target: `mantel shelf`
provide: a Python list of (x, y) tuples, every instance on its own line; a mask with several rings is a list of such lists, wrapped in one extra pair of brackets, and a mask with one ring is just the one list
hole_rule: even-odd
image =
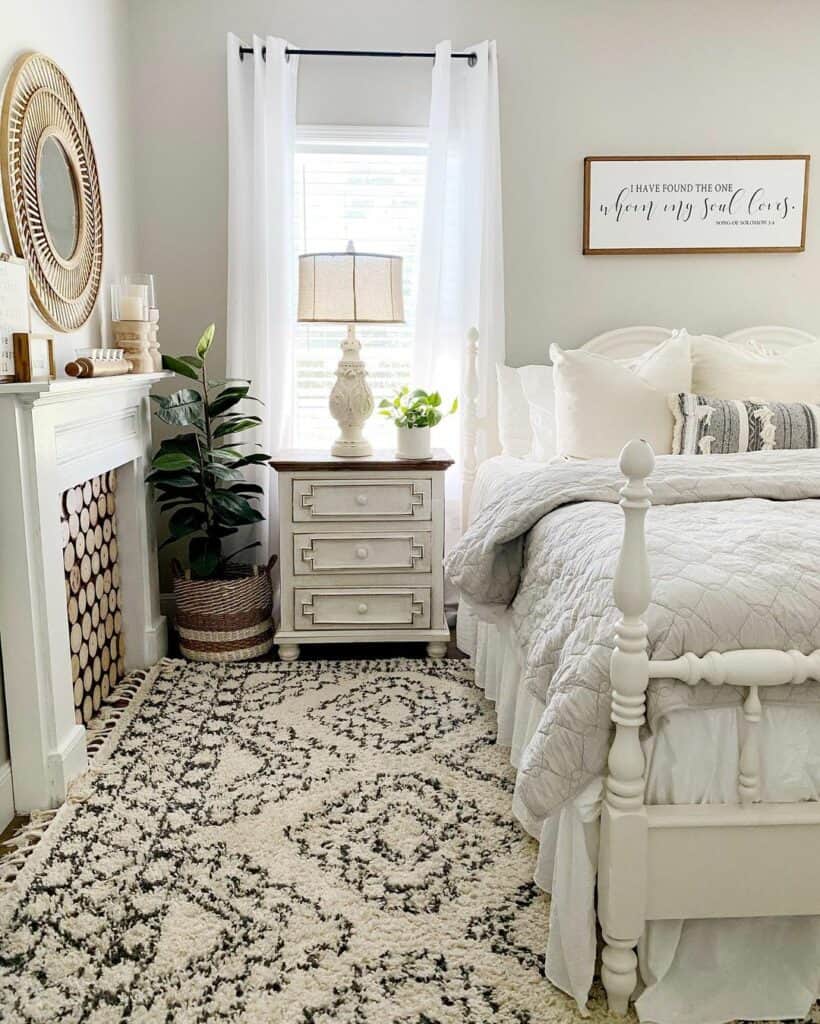
[(16, 382), (0, 385), (0, 399), (7, 397), (26, 398), (33, 401), (52, 397), (56, 400), (82, 399), (106, 391), (119, 390), (137, 386), (149, 386), (160, 381), (175, 376), (171, 371), (160, 371), (148, 373), (116, 375), (105, 377), (81, 379), (73, 378), (59, 378), (55, 380), (24, 383)]

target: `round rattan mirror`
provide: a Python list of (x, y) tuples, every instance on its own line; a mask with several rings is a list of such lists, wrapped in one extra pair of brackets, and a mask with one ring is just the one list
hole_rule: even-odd
[(90, 317), (100, 288), (103, 254), (103, 230), (101, 200), (96, 162), (88, 128), (72, 87), (62, 70), (44, 54), (28, 53), (17, 60), (5, 85), (0, 123), (0, 163), (7, 220), (15, 253), (28, 261), (32, 297), (45, 320), (59, 331), (78, 329)]

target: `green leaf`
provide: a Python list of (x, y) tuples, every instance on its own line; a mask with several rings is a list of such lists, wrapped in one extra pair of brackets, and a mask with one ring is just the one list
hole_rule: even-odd
[(146, 481), (153, 484), (157, 489), (162, 490), (170, 487), (178, 489), (196, 487), (199, 483), (198, 479), (192, 475), (187, 473), (174, 472), (163, 470), (155, 470), (146, 475)]
[(238, 468), (249, 465), (260, 465), (269, 463), (271, 456), (265, 453), (253, 453), (244, 456), (233, 464)]
[(186, 362), (176, 357), (164, 354), (162, 356), (162, 365), (164, 369), (170, 370), (177, 374), (196, 380), (198, 377), (196, 370)]
[(229, 489), (231, 492), (239, 494), (264, 494), (264, 488), (258, 484), (246, 482), (233, 484)]
[(194, 576), (198, 578), (207, 578), (214, 575), (219, 566), (221, 558), (221, 545), (218, 539), (207, 537), (193, 537), (188, 546), (189, 559), (189, 565)]
[(242, 477), (238, 470), (215, 462), (211, 462), (207, 464), (206, 473), (211, 475), (215, 480), (226, 481), (236, 481)]
[(159, 407), (156, 414), (162, 420), (170, 425), (181, 426), (199, 425), (203, 423), (203, 402), (199, 392), (189, 389), (182, 389), (173, 395), (160, 399)]
[(215, 331), (215, 325), (212, 323), (206, 328), (198, 342), (196, 349), (197, 356), (204, 360), (213, 342)]
[(190, 456), (182, 452), (168, 451), (161, 450), (154, 457), (152, 461), (152, 468), (160, 470), (167, 471), (197, 468), (197, 461)]
[(203, 528), (205, 521), (204, 511), (189, 507), (181, 507), (170, 518), (168, 525), (170, 533), (174, 538), (178, 539)]
[(248, 550), (261, 546), (261, 541), (256, 541), (246, 545), (226, 556), (224, 560), (226, 563), (241, 553)]
[(246, 499), (230, 491), (219, 490), (212, 495), (212, 502), (218, 521), (228, 526), (237, 526), (262, 521), (264, 518), (261, 513), (254, 509)]
[(198, 435), (195, 433), (188, 433), (166, 438), (161, 441), (159, 448), (160, 451), (182, 452), (189, 455), (194, 458), (198, 457), (199, 449)]
[(257, 416), (232, 418), (221, 424), (214, 430), (213, 437), (218, 438), (241, 432), (259, 426), (262, 422), (261, 418)]
[(213, 417), (220, 416), (248, 395), (249, 385), (241, 385), (227, 388), (218, 395), (208, 406), (208, 412)]

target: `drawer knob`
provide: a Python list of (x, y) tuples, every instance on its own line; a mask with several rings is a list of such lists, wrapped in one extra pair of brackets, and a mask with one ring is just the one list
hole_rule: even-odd
[(368, 501), (367, 494), (358, 494), (355, 499), (358, 506), (366, 506)]
[(368, 603), (362, 602), (358, 604), (357, 610), (359, 614), (365, 614), (368, 610)]
[(355, 554), (358, 559), (363, 560), (368, 557), (368, 550), (365, 546), (361, 546), (356, 548)]

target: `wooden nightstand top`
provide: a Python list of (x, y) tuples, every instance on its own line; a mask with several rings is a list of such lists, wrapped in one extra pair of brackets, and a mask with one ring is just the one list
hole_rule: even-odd
[(433, 449), (432, 458), (423, 460), (400, 459), (391, 451), (377, 451), (371, 456), (352, 458), (335, 457), (324, 451), (299, 449), (283, 450), (273, 457), (269, 463), (275, 470), (284, 472), (317, 471), (332, 471), (379, 470), (402, 471), (447, 470), (455, 461), (445, 449)]

